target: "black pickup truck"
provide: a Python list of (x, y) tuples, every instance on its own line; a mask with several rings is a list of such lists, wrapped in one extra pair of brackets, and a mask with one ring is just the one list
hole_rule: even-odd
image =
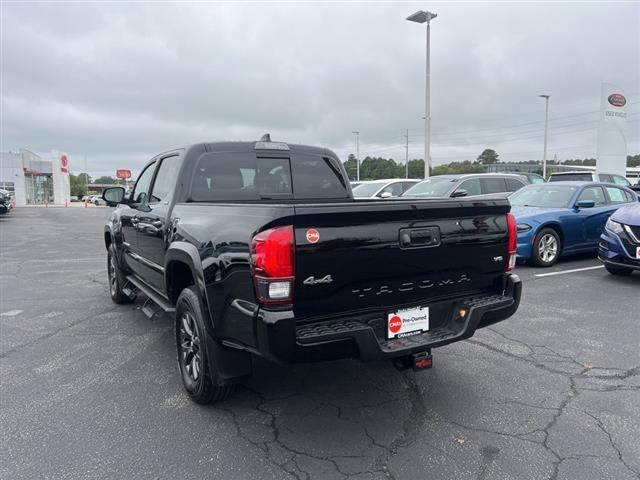
[(398, 368), (428, 369), (432, 364), (431, 349), (471, 337), (476, 330), (510, 317), (519, 306), (521, 282), (511, 271), (515, 263), (516, 225), (507, 200), (439, 199), (354, 200), (345, 170), (335, 153), (323, 148), (272, 142), (267, 135), (259, 142), (201, 143), (156, 156), (145, 166), (129, 196), (120, 188), (106, 189), (102, 198), (111, 205), (118, 204), (104, 230), (111, 298), (117, 303), (132, 302), (140, 292), (147, 297), (143, 310), (150, 316), (164, 312), (175, 314), (175, 332), (181, 376), (186, 390), (197, 403), (209, 403), (226, 397), (237, 380), (251, 374), (253, 354), (280, 362), (305, 362), (354, 357), (367, 361), (390, 358)]

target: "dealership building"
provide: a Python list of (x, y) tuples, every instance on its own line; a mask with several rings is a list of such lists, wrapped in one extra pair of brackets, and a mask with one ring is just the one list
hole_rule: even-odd
[(52, 151), (48, 154), (40, 155), (25, 149), (21, 149), (17, 152), (0, 152), (0, 188), (9, 191), (15, 198), (16, 206), (47, 204), (55, 204), (62, 205), (70, 201), (69, 159), (66, 153), (58, 151)]

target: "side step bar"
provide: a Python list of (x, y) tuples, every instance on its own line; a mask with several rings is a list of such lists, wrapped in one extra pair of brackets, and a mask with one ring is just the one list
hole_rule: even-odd
[[(137, 289), (144, 294), (163, 311), (171, 314), (175, 313), (175, 309), (169, 302), (169, 301), (162, 296), (157, 292), (140, 280), (132, 275), (128, 275), (125, 279)], [(153, 310), (148, 309), (150, 313)], [(142, 309), (149, 307), (146, 306)], [(147, 315), (149, 314), (145, 312)]]

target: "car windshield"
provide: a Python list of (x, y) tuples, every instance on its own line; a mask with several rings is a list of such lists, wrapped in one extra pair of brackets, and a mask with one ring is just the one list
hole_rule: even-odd
[(533, 175), (529, 177), (531, 184), (544, 184), (545, 182), (544, 178), (540, 176)]
[(388, 182), (372, 182), (368, 183), (364, 183), (359, 185), (352, 190), (355, 197), (369, 197), (376, 193), (379, 189), (383, 187)]
[(524, 206), (554, 208), (567, 208), (571, 199), (576, 191), (578, 187), (566, 185), (553, 185), (548, 183), (543, 185), (529, 185), (512, 194), (509, 199), (512, 206)]
[(439, 197), (445, 196), (451, 187), (458, 179), (447, 177), (437, 178), (439, 177), (432, 177), (421, 182), (415, 185), (406, 191), (403, 196)]

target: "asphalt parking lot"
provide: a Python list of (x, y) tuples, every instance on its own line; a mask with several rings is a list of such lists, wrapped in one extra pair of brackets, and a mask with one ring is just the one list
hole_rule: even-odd
[(398, 372), (388, 362), (367, 364), (354, 360), (286, 367), (256, 361), (255, 377), (226, 402), (206, 408), (193, 403), (184, 395), (177, 369), (171, 317), (148, 320), (140, 310), (141, 300), (124, 307), (110, 303), (101, 228), (111, 209), (20, 208), (0, 219), (0, 430), (2, 434), (0, 477), (9, 479), (64, 478), (377, 479), (635, 479), (640, 478), (640, 275), (619, 279), (608, 274), (592, 256), (566, 260), (547, 270), (517, 267), (524, 284), (522, 306), (513, 318), (477, 333), (471, 340), (434, 350), (434, 369), (424, 372)]

